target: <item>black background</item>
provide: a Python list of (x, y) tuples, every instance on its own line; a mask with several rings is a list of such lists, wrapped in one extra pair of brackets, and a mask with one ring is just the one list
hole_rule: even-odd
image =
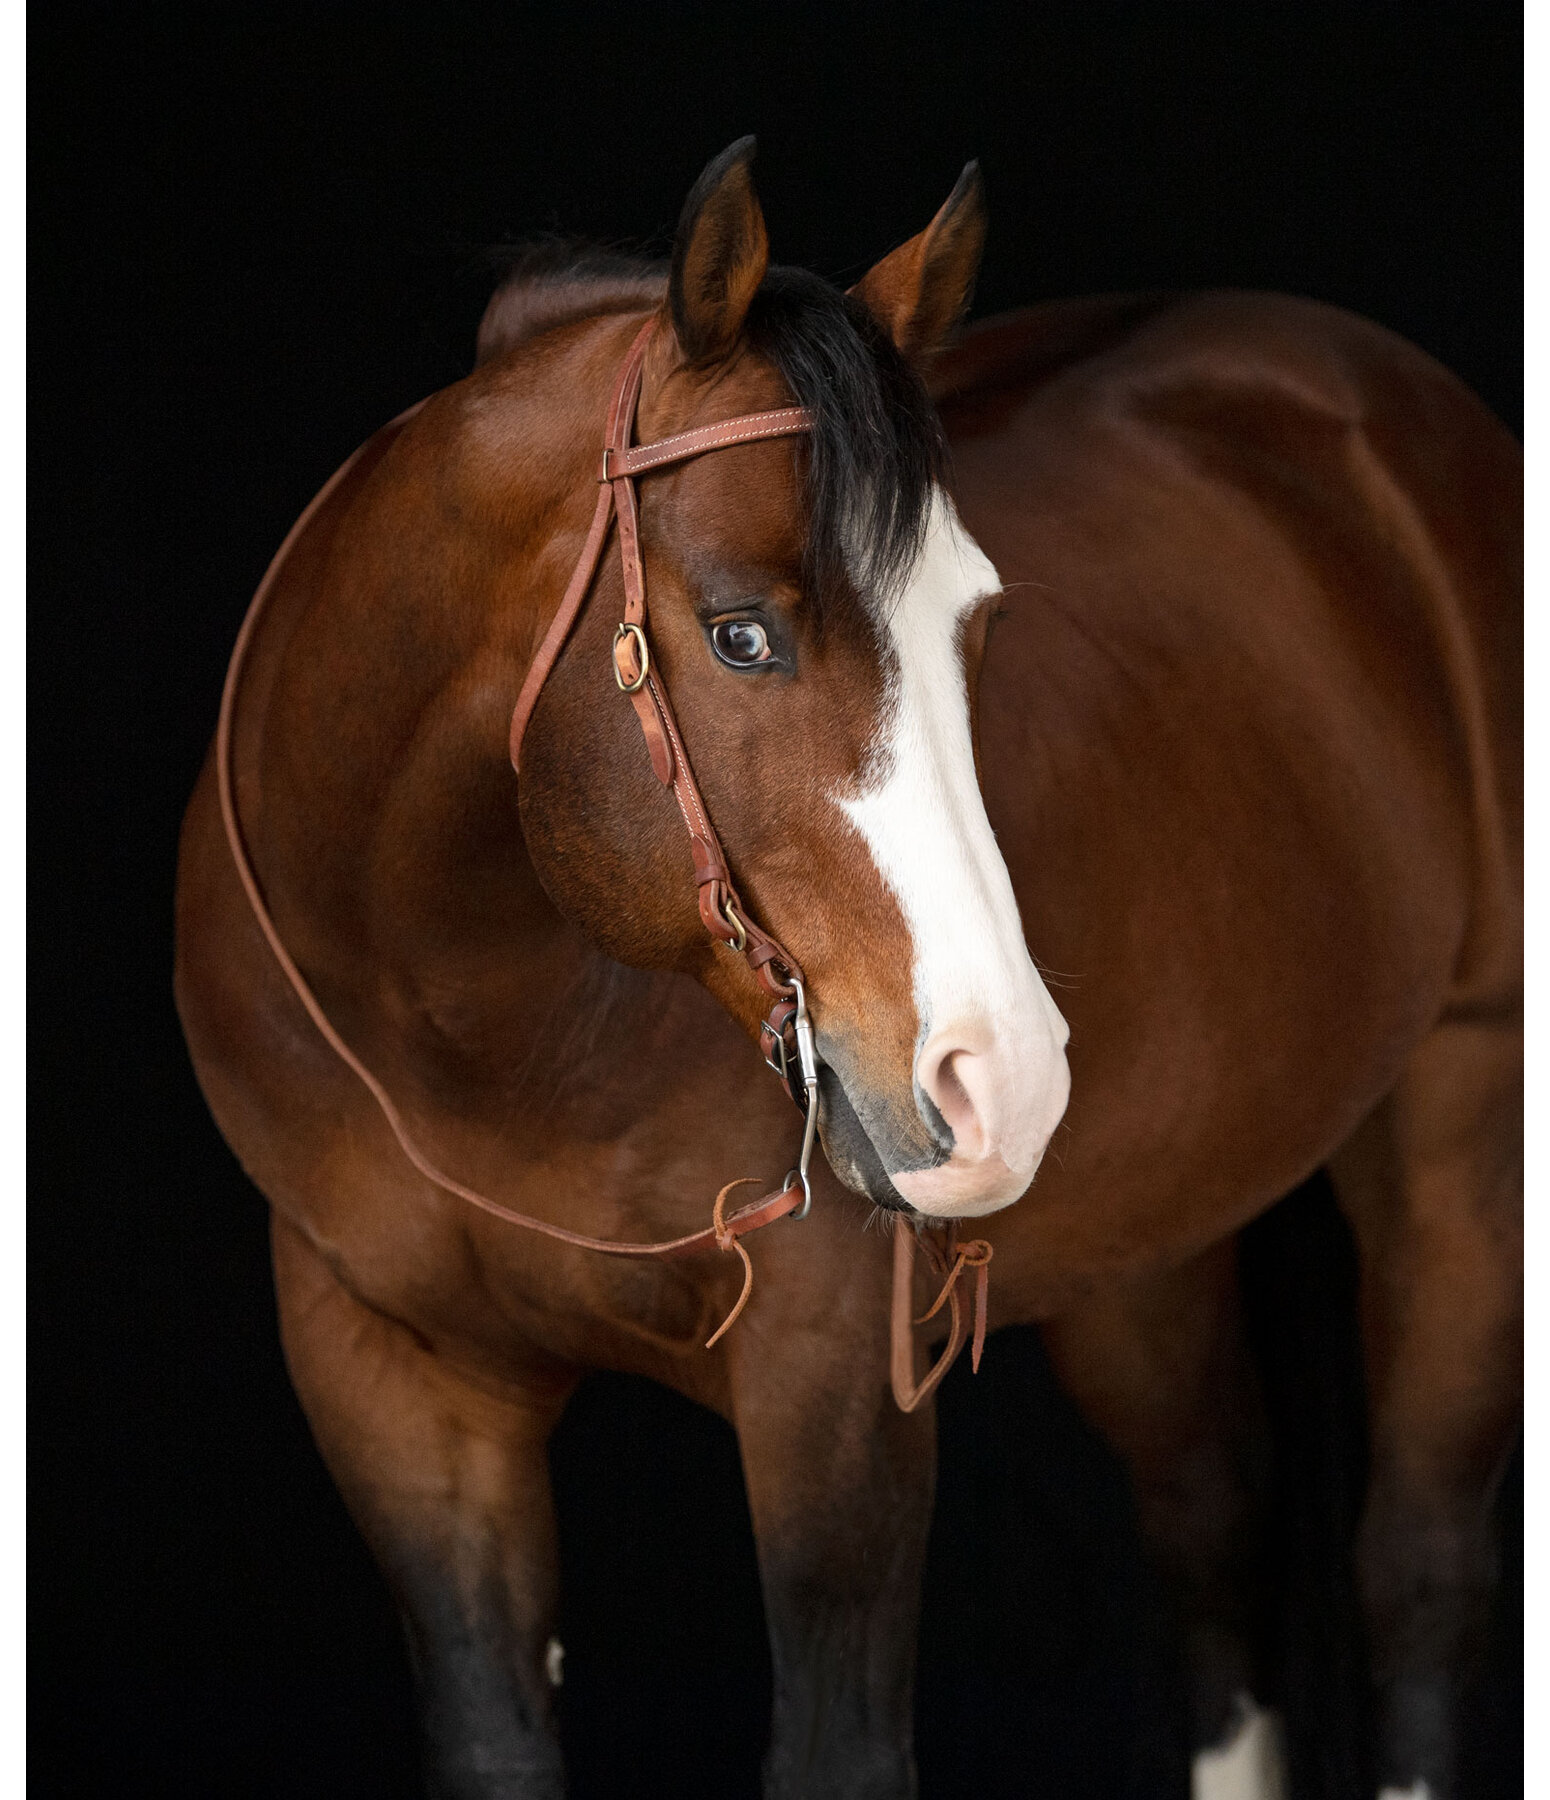
[[(237, 8), (50, 5), (31, 21), (32, 1315), (31, 1627), (34, 1791), (40, 1795), (412, 1795), (416, 1789), (407, 1673), (387, 1598), (315, 1455), (277, 1353), (262, 1207), (214, 1132), (190, 1073), (170, 1003), (171, 887), (178, 819), (213, 726), (222, 668), (247, 598), (287, 526), (323, 479), (380, 421), (466, 370), (494, 243), (541, 229), (660, 244), (702, 162), (744, 131), (760, 134), (758, 177), (777, 257), (848, 279), (927, 220), (970, 155), (984, 160), (993, 226), (976, 311), (1084, 292), (1212, 284), (1280, 288), (1351, 306), (1416, 339), (1517, 425), (1521, 371), (1518, 15), (1511, 6), (1221, 7), (626, 7)], [(1134, 1754), (1171, 1731), (1170, 1671), (1117, 1468), (1052, 1388), (1032, 1333), (996, 1337), (977, 1385), (957, 1370), (942, 1402), (943, 1477), (923, 1626), (919, 1735), (924, 1797), (1139, 1794)], [(754, 1794), (768, 1670), (734, 1442), (718, 1423), (646, 1384), (606, 1379), (584, 1388), (556, 1439), (570, 1659), (562, 1713), (578, 1796)], [(1324, 1185), (1312, 1184), (1249, 1232), (1244, 1256), (1283, 1447), (1283, 1523), (1294, 1659), (1285, 1691), (1307, 1793), (1357, 1794), (1350, 1588), (1329, 1570), (1352, 1517), (1362, 1461), (1347, 1244)], [(1508, 1580), (1472, 1751), (1479, 1793), (1513, 1792), (1522, 1698), (1517, 1674), (1520, 1477), (1504, 1495)]]

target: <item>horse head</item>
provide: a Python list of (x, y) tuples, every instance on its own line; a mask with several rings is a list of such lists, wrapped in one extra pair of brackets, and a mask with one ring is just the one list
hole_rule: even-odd
[[(983, 192), (972, 164), (928, 229), (881, 261), (847, 295), (805, 272), (772, 267), (745, 139), (708, 166), (684, 206), (669, 269), (518, 276), (491, 301), (466, 411), (509, 510), (525, 518), (523, 572), (513, 580), (529, 661), (581, 539), (611, 380), (646, 316), (656, 318), (642, 372), (635, 438), (646, 443), (739, 415), (800, 404), (815, 414), (809, 434), (731, 445), (641, 479), (639, 540), (650, 597), (650, 656), (670, 692), (684, 744), (746, 906), (803, 964), (821, 1064), (819, 1130), (839, 1179), (881, 1204), (935, 1217), (980, 1215), (1013, 1202), (1029, 1185), (1067, 1101), (1066, 1027), (1033, 965), (977, 780), (973, 702), (998, 575), (961, 523), (945, 483), (945, 446), (920, 373), (966, 310), (984, 236)], [(518, 782), (522, 831), (536, 874), (555, 905), (619, 962), (692, 973), (756, 1036), (768, 1004), (744, 961), (701, 928), (678, 807), (652, 770), (634, 715), (617, 690), (609, 647), (624, 599), (619, 558), (610, 555), (527, 723)]]

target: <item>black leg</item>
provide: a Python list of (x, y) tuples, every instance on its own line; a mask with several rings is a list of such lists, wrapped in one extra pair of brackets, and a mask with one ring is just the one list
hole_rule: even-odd
[(355, 1300), (295, 1230), (277, 1222), (272, 1237), (284, 1343), (292, 1378), (329, 1469), (395, 1591), (405, 1620), (421, 1697), (427, 1785), (433, 1800), (563, 1800), (564, 1772), (552, 1715), (547, 1650), (557, 1606), (557, 1545), (545, 1445), (566, 1397), (560, 1390), (484, 1392), (445, 1368), (408, 1330)]
[(1164, 1581), (1184, 1644), (1185, 1688), (1180, 1749), (1153, 1746), (1157, 1767), (1137, 1771), (1137, 1783), (1156, 1794), (1230, 1793), (1267, 1800), (1281, 1792), (1284, 1780), (1278, 1721), (1265, 1710), (1259, 1690), (1260, 1644), (1264, 1615), (1262, 1545), (1270, 1447), (1259, 1387), (1242, 1328), (1234, 1244), (1227, 1241), (1180, 1268), (1104, 1287), (1077, 1309), (1044, 1327), (1045, 1342), (1062, 1384), (1128, 1465), (1147, 1546)]
[(1375, 1776), (1381, 1793), (1456, 1800), (1464, 1704), (1483, 1646), (1498, 1563), (1492, 1506), (1500, 1476), (1517, 1438), (1521, 1400), (1521, 1037), (1516, 1027), (1463, 1021), (1437, 1027), (1415, 1052), (1399, 1085), (1333, 1162), (1336, 1191), (1358, 1242), (1373, 1465), (1356, 1557), (1375, 1693)]
[(917, 1793), (913, 1753), (913, 1689), (921, 1580), (934, 1484), (935, 1422), (929, 1408), (907, 1417), (897, 1412), (887, 1384), (886, 1336), (881, 1319), (867, 1319), (855, 1330), (855, 1342), (827, 1346), (821, 1360), (785, 1355), (765, 1356), (753, 1331), (739, 1344), (734, 1377), (735, 1412), (758, 1551), (773, 1663), (772, 1732), (765, 1773), (766, 1800), (908, 1800)]

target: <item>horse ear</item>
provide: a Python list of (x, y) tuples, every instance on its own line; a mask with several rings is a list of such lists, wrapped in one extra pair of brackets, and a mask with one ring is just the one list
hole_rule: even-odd
[(670, 314), (680, 349), (691, 364), (709, 364), (727, 355), (738, 337), (751, 301), (768, 267), (768, 237), (749, 171), (757, 140), (750, 135), (733, 143), (706, 167), (685, 202), (674, 242), (669, 289)]
[(987, 233), (984, 188), (977, 160), (966, 165), (952, 192), (927, 229), (886, 256), (850, 291), (868, 307), (907, 358), (922, 364), (947, 342), (969, 307)]

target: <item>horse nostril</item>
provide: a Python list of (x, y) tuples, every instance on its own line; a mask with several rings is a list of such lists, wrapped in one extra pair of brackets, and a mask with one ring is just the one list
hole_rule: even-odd
[(954, 1155), (972, 1158), (983, 1157), (988, 1147), (988, 1122), (983, 1089), (987, 1059), (960, 1044), (947, 1041), (928, 1043), (920, 1055), (917, 1076), (922, 1089), (952, 1133)]

